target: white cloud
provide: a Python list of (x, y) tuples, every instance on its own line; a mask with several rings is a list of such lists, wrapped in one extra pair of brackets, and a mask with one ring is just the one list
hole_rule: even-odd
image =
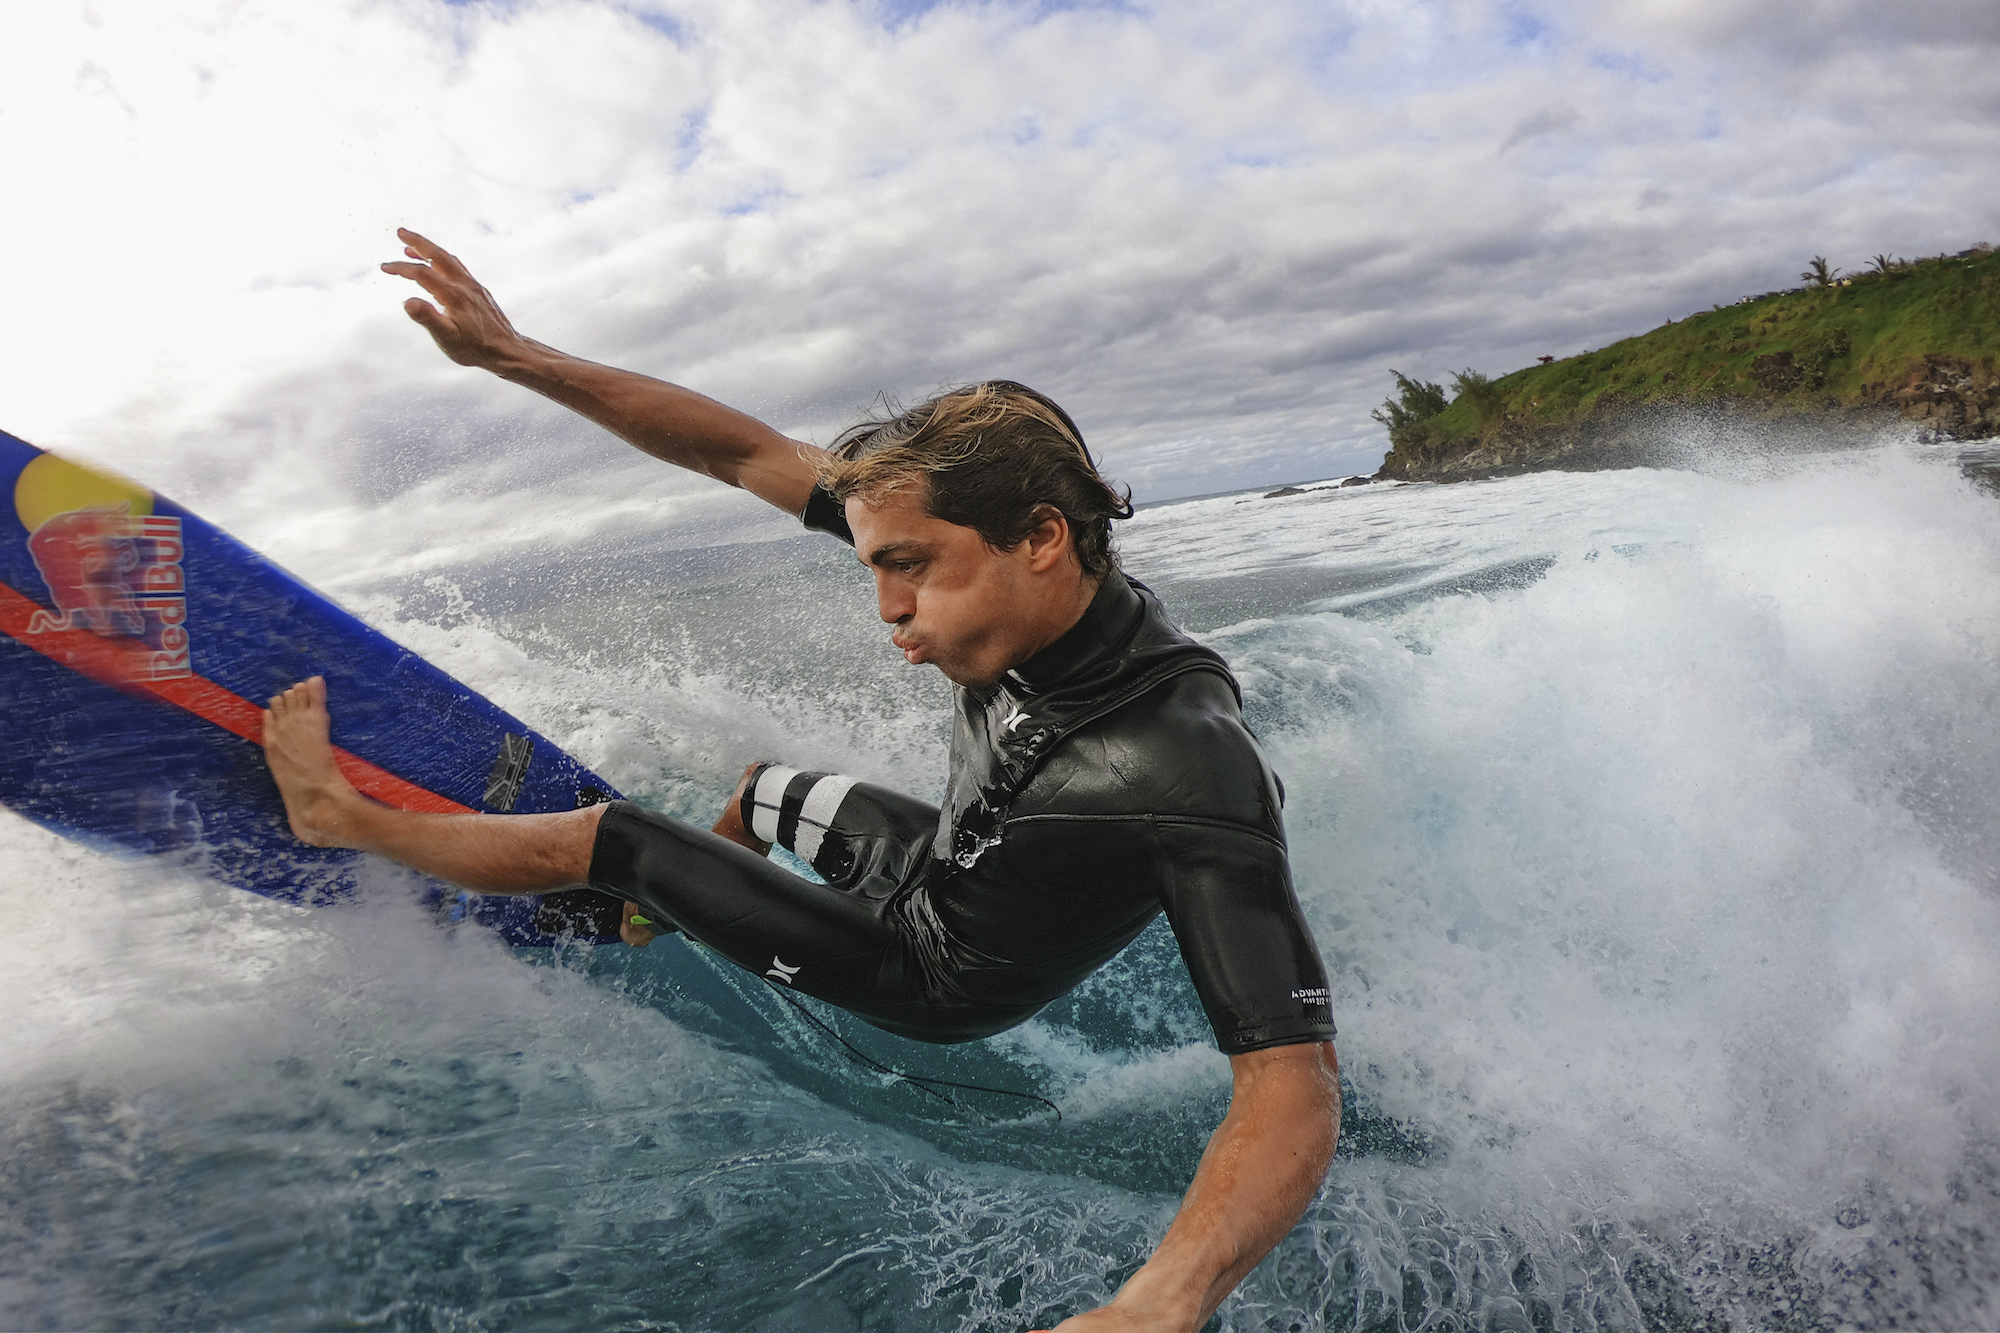
[[(642, 489), (668, 513), (747, 513), (513, 389), (448, 365), (400, 315), (401, 284), (375, 272), (397, 223), (416, 225), (463, 253), (527, 331), (572, 351), (677, 379), (823, 440), (880, 390), (915, 396), (946, 382), (1003, 374), (1044, 387), (1071, 407), (1118, 475), (1153, 496), (1372, 468), (1383, 444), (1368, 415), (1393, 367), (1432, 378), (1466, 364), (1497, 372), (1785, 281), (1815, 252), (1850, 267), (1878, 249), (1912, 252), (1987, 239), (2000, 126), (2000, 12), (1988, 3), (1892, 8), (1831, 0), (1803, 9), (1741, 3), (1273, 3), (1053, 9), (1039, 4), (896, 6), (801, 0), (542, 0), (451, 6), (423, 0), (96, 0), (31, 7), (0, 51), (0, 156), (11, 174), (0, 234), (11, 260), (0, 352), (0, 424), (46, 444), (98, 454), (333, 577), (363, 531), (380, 532), (369, 552), (413, 559), (427, 526), (385, 516), (572, 506), (578, 515)], [(298, 527), (288, 515), (346, 506), (351, 516)]]

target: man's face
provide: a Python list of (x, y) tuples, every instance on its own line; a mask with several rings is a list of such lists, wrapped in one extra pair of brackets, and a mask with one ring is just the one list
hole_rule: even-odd
[(923, 494), (904, 492), (871, 504), (852, 498), (844, 505), (859, 557), (875, 576), (881, 620), (895, 627), (890, 638), (911, 664), (932, 663), (957, 685), (985, 687), (1075, 623), (1080, 572), (1068, 550), (1067, 529), (1059, 529), (1056, 546), (1034, 537), (1005, 552), (990, 548), (975, 529), (943, 521), (926, 513)]

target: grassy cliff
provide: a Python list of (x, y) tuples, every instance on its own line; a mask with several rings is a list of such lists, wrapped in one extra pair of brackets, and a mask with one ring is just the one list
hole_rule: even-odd
[(1379, 476), (1448, 479), (1559, 466), (1616, 466), (1631, 442), (1630, 423), (1685, 405), (1725, 405), (1772, 418), (1871, 411), (1921, 419), (1940, 435), (1977, 439), (2000, 431), (2000, 252), (1983, 247), (1951, 257), (1879, 263), (1875, 271), (1717, 307), (1593, 352), (1540, 364), (1491, 380), (1471, 372), (1453, 377), (1455, 391), (1398, 376), (1401, 394), (1376, 415), (1389, 426), (1392, 446)]

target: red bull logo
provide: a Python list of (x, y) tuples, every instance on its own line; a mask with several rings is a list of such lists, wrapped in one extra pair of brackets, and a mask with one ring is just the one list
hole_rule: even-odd
[(187, 614), (182, 523), (178, 517), (151, 515), (152, 494), (122, 480), (101, 475), (49, 455), (24, 468), (16, 493), (16, 508), (30, 533), (26, 544), (56, 609), (35, 611), (27, 627), (28, 634), (83, 630), (103, 638), (136, 640), (126, 668), (133, 679), (155, 681), (185, 678), (192, 674)]

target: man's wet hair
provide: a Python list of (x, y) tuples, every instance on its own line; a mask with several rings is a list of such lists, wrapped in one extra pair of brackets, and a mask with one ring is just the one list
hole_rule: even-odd
[(1045, 395), (1014, 381), (995, 380), (947, 391), (919, 404), (850, 427), (833, 443), (821, 480), (836, 501), (878, 502), (897, 493), (921, 490), (927, 513), (941, 520), (975, 529), (989, 546), (1003, 550), (1016, 548), (1046, 516), (1038, 512), (1045, 504), (1063, 513), (1073, 545), (1086, 576), (1099, 579), (1117, 567), (1110, 522), (1132, 516), (1129, 494), (1103, 477), (1069, 414)]

